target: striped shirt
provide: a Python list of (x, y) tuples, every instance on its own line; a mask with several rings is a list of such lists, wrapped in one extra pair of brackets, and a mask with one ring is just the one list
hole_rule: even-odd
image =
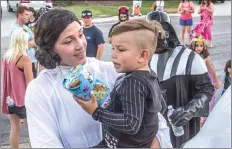
[(115, 84), (114, 88), (111, 93), (111, 100), (108, 107), (105, 109), (101, 108), (97, 108), (93, 115), (93, 118), (103, 123), (104, 127), (104, 139), (107, 147), (150, 147), (152, 141), (155, 137), (158, 130), (158, 119), (157, 114), (161, 109), (161, 104), (160, 102), (161, 94), (158, 82), (157, 77), (155, 73), (151, 73), (147, 71), (136, 71), (131, 73), (120, 76), (117, 80)]

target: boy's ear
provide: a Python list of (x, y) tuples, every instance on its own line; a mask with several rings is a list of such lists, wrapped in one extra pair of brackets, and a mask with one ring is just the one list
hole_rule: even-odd
[[(141, 60), (144, 59), (142, 60), (149, 59), (149, 50), (145, 49), (143, 49), (141, 53)], [(141, 62), (141, 61), (140, 60), (140, 62)]]

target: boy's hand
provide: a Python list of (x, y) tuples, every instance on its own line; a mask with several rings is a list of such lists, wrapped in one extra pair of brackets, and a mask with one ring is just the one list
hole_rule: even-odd
[(95, 96), (93, 92), (91, 92), (91, 97), (90, 101), (85, 101), (81, 99), (80, 99), (74, 95), (73, 98), (74, 96), (74, 98), (77, 102), (88, 114), (92, 115), (98, 106), (96, 97)]

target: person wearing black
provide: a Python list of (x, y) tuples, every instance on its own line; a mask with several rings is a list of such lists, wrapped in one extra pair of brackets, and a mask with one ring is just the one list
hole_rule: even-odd
[[(146, 18), (147, 20), (156, 21), (160, 22), (164, 30), (163, 39), (161, 35), (158, 40), (156, 52), (154, 54), (150, 63), (150, 66), (153, 71), (156, 72), (160, 82), (161, 88), (166, 91), (167, 101), (167, 105), (172, 105), (175, 110), (171, 116), (170, 115), (171, 123), (175, 126), (183, 126), (184, 130), (184, 135), (178, 137), (174, 136), (173, 131), (170, 132), (171, 138), (172, 143), (174, 148), (180, 148), (182, 144), (194, 137), (198, 133), (200, 129), (200, 117), (207, 117), (209, 113), (209, 103), (212, 98), (214, 92), (214, 88), (210, 80), (205, 63), (201, 57), (193, 51), (187, 48), (181, 46), (174, 29), (170, 23), (170, 18), (165, 12), (155, 11), (147, 14)], [(167, 121), (167, 110), (164, 116)]]
[(34, 27), (36, 20), (36, 16), (37, 14), (34, 8), (33, 7), (29, 7), (29, 9), (31, 13), (31, 15), (28, 23), (24, 24), (26, 25), (30, 28), (33, 33), (34, 31)]
[(102, 55), (104, 50), (104, 46), (105, 40), (104, 42), (103, 34), (100, 29), (95, 26), (92, 22), (92, 12), (89, 10), (86, 10), (82, 11), (82, 17), (84, 24), (83, 32), (87, 41), (87, 48), (86, 53), (87, 57), (94, 57), (99, 60)]
[(111, 100), (107, 108), (98, 107), (94, 94), (91, 94), (91, 100), (87, 101), (81, 100), (74, 96), (74, 98), (86, 112), (92, 115), (92, 118), (102, 123), (104, 127), (104, 140), (94, 148), (106, 148), (104, 147), (117, 148), (125, 147), (134, 148), (134, 147), (141, 148), (149, 148), (157, 134), (159, 127), (158, 113), (161, 109), (161, 92), (156, 74), (150, 70), (148, 64), (150, 59), (155, 51), (158, 32), (158, 26), (144, 19), (138, 19), (136, 20), (130, 20), (120, 24), (113, 29), (112, 34), (112, 47), (113, 45), (112, 59), (115, 68), (118, 73), (125, 73), (116, 80), (114, 87), (110, 95)]
[(108, 40), (110, 44), (111, 42), (111, 33), (114, 27), (121, 23), (122, 22), (129, 20), (129, 14), (130, 16), (129, 8), (126, 6), (120, 6), (118, 9), (118, 20), (120, 21), (112, 25), (111, 29), (110, 30), (108, 36)]

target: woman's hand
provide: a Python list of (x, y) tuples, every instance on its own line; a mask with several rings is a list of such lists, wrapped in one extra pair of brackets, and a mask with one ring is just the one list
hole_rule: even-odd
[(93, 92), (91, 92), (91, 99), (89, 101), (85, 101), (81, 99), (80, 99), (74, 95), (73, 97), (77, 102), (88, 114), (92, 115), (97, 108), (98, 107), (97, 100)]

